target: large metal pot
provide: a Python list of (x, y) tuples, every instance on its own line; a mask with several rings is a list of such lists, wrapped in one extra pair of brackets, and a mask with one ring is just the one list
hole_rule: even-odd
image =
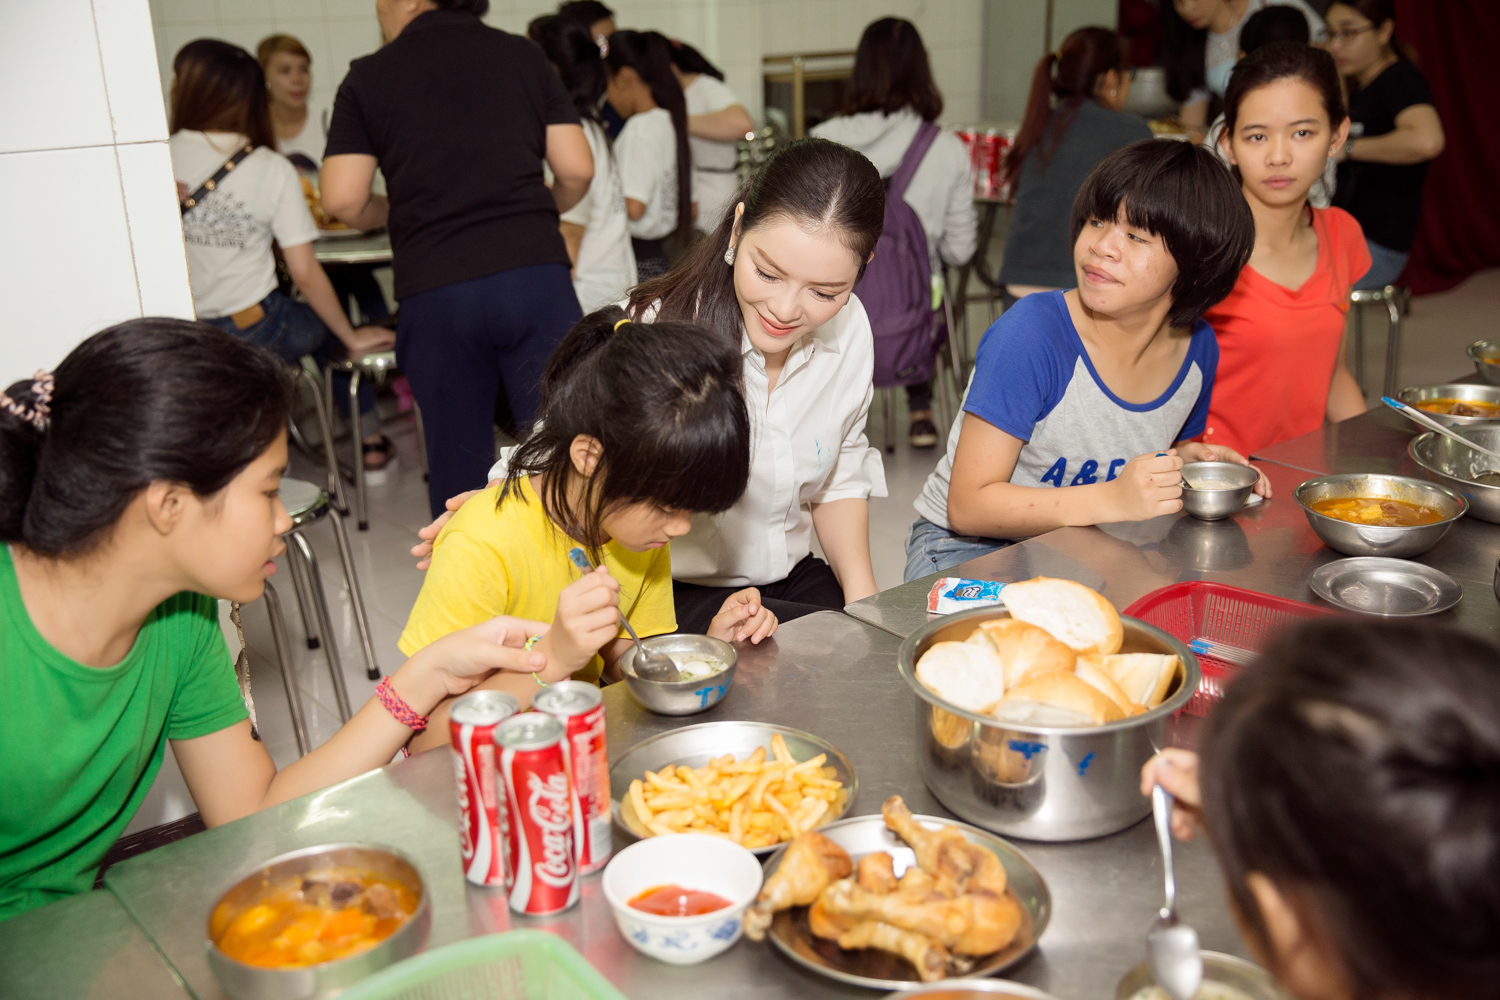
[[(1434, 431), (1428, 431), (1414, 437), (1408, 445), (1408, 454), (1431, 480), (1464, 496), (1469, 502), (1469, 516), (1493, 523), (1500, 523), (1500, 487), (1474, 481), (1471, 476), (1500, 464)], [(1500, 450), (1500, 425), (1466, 426), (1459, 433), (1477, 444), (1492, 450)]]
[(1008, 724), (956, 707), (928, 690), (914, 675), (915, 662), (937, 641), (966, 639), (982, 621), (1010, 616), (1004, 609), (986, 608), (934, 620), (905, 639), (898, 653), (898, 670), (916, 695), (920, 765), (927, 788), (950, 810), (966, 820), (1006, 836), (1046, 841), (1073, 841), (1106, 835), (1129, 827), (1150, 813), (1152, 804), (1139, 791), (1140, 769), (1165, 744), (1168, 719), (1197, 692), (1202, 674), (1196, 657), (1183, 643), (1162, 630), (1137, 619), (1122, 616), (1124, 638), (1121, 652), (1176, 653), (1185, 670), (1161, 706), (1141, 715), (1098, 727), (1039, 727)]

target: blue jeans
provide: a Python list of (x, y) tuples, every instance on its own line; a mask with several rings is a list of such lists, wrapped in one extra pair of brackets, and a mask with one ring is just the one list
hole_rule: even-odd
[[(303, 355), (312, 355), (321, 372), (329, 357), (344, 357), (343, 346), (308, 305), (295, 301), (274, 290), (259, 303), (265, 314), (261, 320), (244, 329), (239, 329), (229, 316), (204, 320), (237, 337), (267, 349), (291, 365), (298, 365)], [(344, 415), (348, 417), (348, 396), (349, 374), (335, 373), (334, 397)], [(359, 397), (361, 414), (373, 413), (375, 406), (373, 389), (368, 379), (362, 379)]]
[(920, 516), (913, 522), (907, 544), (907, 561), (904, 573), (904, 581), (909, 582), (941, 571), (1013, 544), (1013, 540), (958, 535)]
[(1404, 268), (1410, 253), (1388, 249), (1367, 239), (1367, 247), (1372, 259), (1372, 264), (1368, 272), (1352, 286), (1356, 290), (1377, 290), (1394, 283)]

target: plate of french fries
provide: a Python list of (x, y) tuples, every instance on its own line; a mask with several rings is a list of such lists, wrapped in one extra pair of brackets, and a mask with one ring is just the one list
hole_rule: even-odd
[(856, 793), (857, 781), (852, 765), (838, 749), (811, 734), (771, 724), (752, 722), (714, 722), (680, 728), (651, 738), (635, 746), (612, 765), (610, 775), (614, 820), (627, 832), (638, 838), (690, 832), (726, 837), (759, 854), (767, 854), (803, 832), (836, 821), (845, 814)]

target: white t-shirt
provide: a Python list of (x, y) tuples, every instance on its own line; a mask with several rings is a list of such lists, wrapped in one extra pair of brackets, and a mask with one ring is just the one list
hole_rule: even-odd
[[(693, 165), (693, 197), (699, 209), (695, 227), (705, 232), (714, 232), (722, 218), (722, 214), (739, 188), (737, 143), (704, 139), (689, 135), (689, 144)], [(686, 108), (688, 116), (711, 114), (741, 103), (723, 82), (707, 74), (700, 74), (685, 90)]]
[(305, 157), (311, 164), (313, 173), (320, 167), (327, 143), (328, 110), (318, 111), (309, 106), (302, 130), (295, 136), (278, 140), (277, 145), (278, 151), (288, 158), (299, 170), (308, 171), (307, 165), (298, 162), (297, 157)]
[(647, 208), (640, 219), (629, 222), (630, 236), (640, 239), (661, 239), (676, 230), (678, 222), (678, 195), (676, 130), (669, 112), (662, 107), (630, 116), (616, 140), (614, 150), (621, 179), (624, 197), (642, 202)]
[(1251, 16), (1269, 6), (1289, 6), (1300, 10), (1307, 19), (1311, 37), (1315, 39), (1325, 30), (1325, 23), (1319, 14), (1304, 0), (1250, 0), (1239, 21), (1225, 33), (1208, 32), (1205, 42), (1205, 90), (1195, 91), (1186, 103), (1208, 99), (1208, 92), (1223, 97), (1240, 49), (1239, 40), (1241, 29)]
[(582, 124), (593, 156), (594, 175), (587, 193), (575, 206), (561, 216), (561, 221), (585, 227), (572, 280), (583, 313), (589, 313), (620, 300), (637, 281), (637, 269), (629, 231), (620, 176), (605, 131), (593, 121), (584, 120)]
[[(256, 148), (182, 219), (195, 311), (201, 320), (234, 314), (264, 299), (277, 285), (271, 245), (273, 236), (284, 249), (312, 242), (318, 235), (295, 169), (285, 157), (265, 147)], [(241, 135), (181, 130), (170, 136), (169, 146), (175, 178), (194, 191), (214, 174), (247, 139)]]

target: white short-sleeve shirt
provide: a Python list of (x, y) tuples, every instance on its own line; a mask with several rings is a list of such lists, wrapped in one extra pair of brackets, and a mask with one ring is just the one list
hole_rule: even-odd
[(675, 231), (678, 221), (677, 138), (670, 112), (661, 107), (630, 116), (616, 140), (614, 149), (621, 179), (624, 197), (642, 202), (647, 208), (641, 218), (629, 222), (630, 236), (640, 239), (659, 240)]
[[(307, 162), (311, 164), (311, 171), (315, 171), (320, 167), (327, 143), (329, 113), (327, 109), (319, 110), (309, 107), (302, 130), (294, 136), (277, 140), (277, 150), (289, 159), (300, 171), (308, 171)], [(307, 163), (299, 162), (299, 158), (305, 159)]]
[[(271, 244), (273, 237), (284, 248), (311, 243), (318, 235), (295, 168), (283, 155), (261, 146), (253, 151), (182, 219), (195, 311), (200, 320), (231, 315), (263, 300), (277, 285)], [(175, 178), (194, 191), (207, 180), (247, 141), (243, 135), (182, 130), (171, 135), (169, 146)]]
[(561, 221), (585, 227), (572, 280), (584, 314), (618, 301), (637, 280), (636, 262), (631, 242), (620, 176), (606, 134), (596, 122), (585, 120), (582, 125), (593, 156), (594, 174), (587, 193), (575, 206), (561, 216)]
[[(716, 229), (728, 204), (739, 189), (737, 143), (711, 140), (689, 135), (689, 144), (693, 165), (693, 198), (699, 208), (695, 227), (708, 233)], [(684, 91), (688, 116), (712, 114), (741, 103), (731, 90), (721, 81), (707, 74), (700, 74)]]

